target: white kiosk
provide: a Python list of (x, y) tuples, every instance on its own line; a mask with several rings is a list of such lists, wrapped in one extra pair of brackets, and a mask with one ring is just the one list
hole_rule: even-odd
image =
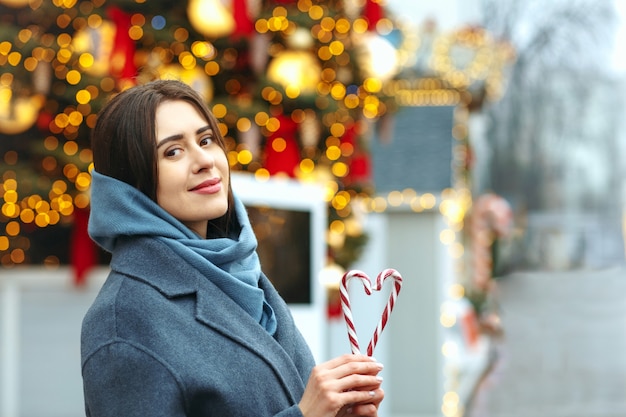
[(296, 323), (309, 345), (317, 362), (327, 359), (326, 344), (327, 330), (325, 289), (318, 278), (325, 262), (325, 234), (327, 227), (327, 204), (323, 198), (323, 189), (317, 185), (302, 183), (288, 179), (272, 179), (265, 181), (258, 181), (251, 174), (231, 173), (232, 187), (248, 209), (251, 222), (259, 243), (258, 251), (262, 269), (289, 305)]

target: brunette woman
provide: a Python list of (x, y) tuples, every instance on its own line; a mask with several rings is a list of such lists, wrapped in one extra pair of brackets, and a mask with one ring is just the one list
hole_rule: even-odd
[(311, 352), (296, 327), (287, 306), (261, 270), (256, 250), (257, 243), (242, 202), (231, 191), (229, 165), (217, 121), (196, 91), (178, 81), (157, 81), (129, 89), (115, 96), (100, 113), (92, 135), (93, 161), (89, 232), (93, 240), (112, 254), (111, 273), (82, 323), (82, 369), (87, 417), (153, 416), (198, 417), (303, 416), (308, 417), (375, 416), (384, 395), (378, 374), (383, 366), (367, 356), (348, 354), (315, 366)]

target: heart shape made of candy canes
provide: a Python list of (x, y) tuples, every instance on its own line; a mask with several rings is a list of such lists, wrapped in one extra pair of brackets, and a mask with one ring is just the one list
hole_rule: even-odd
[(377, 291), (381, 290), (385, 280), (390, 279), (394, 280), (393, 286), (387, 303), (383, 312), (380, 320), (367, 347), (367, 355), (372, 356), (375, 347), (381, 334), (389, 319), (402, 285), (402, 277), (395, 269), (385, 269), (379, 273), (373, 287), (370, 279), (364, 272), (357, 270), (352, 270), (345, 273), (342, 278), (340, 286), (340, 295), (342, 307), (342, 311), (346, 322), (352, 354), (360, 353), (358, 338), (352, 315), (348, 291), (348, 281), (352, 278), (356, 278), (360, 279), (364, 287), (365, 292), (368, 296), (372, 294), (372, 290)]

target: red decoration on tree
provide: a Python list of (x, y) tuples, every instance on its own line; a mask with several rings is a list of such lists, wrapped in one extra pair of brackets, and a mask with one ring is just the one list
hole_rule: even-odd
[(36, 124), (37, 128), (41, 131), (46, 133), (50, 132), (50, 127), (49, 129), (50, 123), (54, 122), (54, 118), (52, 114), (48, 111), (43, 110), (45, 111), (41, 111), (37, 119)]
[(376, 25), (383, 17), (383, 9), (378, 0), (366, 0), (363, 12), (363, 16), (368, 22), (368, 31), (376, 31)]
[(343, 318), (342, 308), (340, 295), (338, 290), (334, 290), (331, 294), (328, 295), (327, 308), (327, 318), (330, 320), (339, 320)]
[(74, 221), (70, 247), (70, 260), (74, 274), (74, 283), (78, 286), (84, 285), (87, 273), (97, 262), (97, 258), (95, 245), (88, 234), (88, 213), (86, 210), (76, 209), (74, 212)]
[(369, 154), (360, 149), (357, 142), (357, 128), (355, 123), (347, 128), (341, 139), (342, 144), (350, 144), (353, 148), (353, 153), (347, 162), (349, 167), (349, 172), (345, 179), (346, 184), (356, 184), (369, 182), (371, 178), (371, 166)]
[(111, 71), (119, 80), (128, 80), (133, 78), (136, 74), (136, 68), (134, 62), (135, 48), (135, 42), (129, 37), (129, 30), (131, 27), (131, 15), (116, 7), (110, 7), (107, 12), (109, 17), (115, 25), (116, 29), (114, 39), (113, 50), (111, 56)]
[(371, 163), (370, 158), (368, 154), (364, 152), (361, 152), (353, 157), (351, 162), (349, 166), (350, 170), (349, 176), (351, 184), (368, 183), (371, 179)]
[(248, 12), (246, 0), (233, 0), (233, 4), (232, 7), (233, 11), (233, 15), (235, 22), (235, 27), (234, 31), (232, 35), (234, 38), (243, 37), (248, 37), (254, 33), (254, 24)]
[(280, 127), (268, 137), (265, 150), (265, 168), (269, 171), (270, 175), (275, 175), (281, 173), (285, 173), (291, 177), (295, 177), (295, 173), (300, 161), (300, 150), (296, 138), (297, 129), (298, 125), (288, 116), (281, 115), (277, 116), (280, 124)]

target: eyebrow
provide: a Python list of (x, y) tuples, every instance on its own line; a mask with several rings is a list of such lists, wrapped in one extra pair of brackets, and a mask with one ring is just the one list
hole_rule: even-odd
[[(183, 139), (184, 135), (182, 134), (174, 134), (176, 135), (169, 136), (165, 138), (158, 142), (157, 147), (157, 149), (161, 147), (163, 145), (170, 142), (179, 140)], [(196, 130), (196, 135), (199, 135), (207, 131), (209, 131), (213, 129), (208, 125)]]

